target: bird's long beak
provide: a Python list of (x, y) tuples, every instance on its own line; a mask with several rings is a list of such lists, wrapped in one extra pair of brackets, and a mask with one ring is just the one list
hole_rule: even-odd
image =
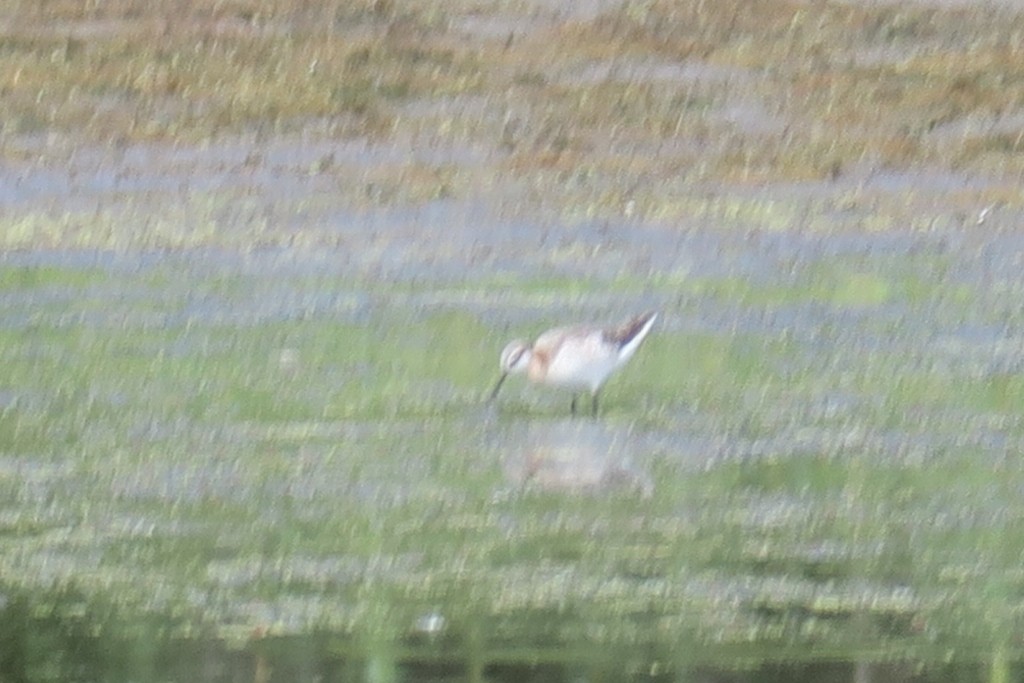
[(498, 381), (494, 387), (488, 399), (488, 403), (489, 402), (493, 401), (496, 397), (502, 385), (508, 376), (508, 372), (503, 372)]

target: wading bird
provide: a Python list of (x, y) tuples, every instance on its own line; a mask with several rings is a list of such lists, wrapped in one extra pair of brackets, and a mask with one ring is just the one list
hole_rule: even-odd
[(532, 345), (520, 340), (510, 342), (501, 353), (500, 364), (502, 374), (490, 395), (489, 402), (494, 400), (504, 382), (510, 374), (525, 373), (531, 382), (572, 389), (571, 413), (576, 416), (578, 394), (585, 391), (591, 393), (592, 415), (598, 414), (598, 395), (602, 386), (612, 373), (628, 361), (648, 334), (657, 317), (657, 312), (649, 312), (632, 319), (617, 328), (585, 326), (555, 328), (541, 334)]

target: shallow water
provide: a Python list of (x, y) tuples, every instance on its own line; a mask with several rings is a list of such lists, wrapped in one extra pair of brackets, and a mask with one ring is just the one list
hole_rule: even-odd
[[(3, 38), (7, 68), (0, 160), (0, 680), (502, 681), (1008, 681), (1021, 674), (1024, 331), (1017, 59), (1021, 18), (1010, 11), (947, 11), (948, 2), (747, 6), (643, 2), (502, 2), (271, 4), (255, 13), (238, 3), (196, 3), (180, 13), (133, 5), (14, 7)], [(649, 308), (661, 312), (654, 334), (602, 393), (600, 419), (570, 419), (568, 395), (509, 381), (495, 404), (484, 404), (505, 341), (571, 321), (616, 322)]]
[[(968, 232), (822, 235), (582, 226), (560, 233), (565, 249), (513, 250), (515, 241), (545, 245), (550, 225), (527, 220), (494, 225), (492, 255), (477, 264), (457, 244), (484, 245), (488, 237), (437, 206), (336, 221), (355, 236), (389, 233), (396, 247), (357, 254), (282, 250), (148, 254), (12, 251), (0, 261), (0, 352), (3, 356), (2, 567), (9, 617), (48, 643), (69, 623), (76, 627), (58, 646), (60, 671), (168, 672), (173, 680), (235, 676), (297, 680), (574, 680), (579, 679), (872, 680), (994, 680), (1016, 669), (1022, 473), (1019, 457), (1023, 315), (1015, 305), (1022, 242), (1012, 233), (979, 243)], [(528, 336), (566, 319), (610, 321), (648, 307), (663, 311), (654, 335), (606, 389), (599, 421), (568, 419), (568, 395), (511, 383), (492, 407), (481, 402), (496, 377), (496, 354), (509, 336)], [(620, 264), (639, 258), (653, 275), (632, 275)], [(133, 653), (128, 662), (105, 654), (115, 641)], [(448, 226), (449, 244), (434, 244), (433, 226)]]

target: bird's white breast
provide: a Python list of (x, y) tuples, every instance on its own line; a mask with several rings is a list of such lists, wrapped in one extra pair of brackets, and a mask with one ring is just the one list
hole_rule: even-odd
[(593, 333), (580, 336), (572, 335), (566, 337), (549, 358), (543, 382), (548, 384), (596, 391), (619, 365), (620, 361), (616, 349), (604, 342), (600, 333)]

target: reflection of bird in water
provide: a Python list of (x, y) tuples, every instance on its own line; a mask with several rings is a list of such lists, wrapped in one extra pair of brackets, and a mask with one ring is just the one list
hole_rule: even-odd
[(630, 359), (649, 332), (658, 315), (654, 311), (634, 318), (619, 327), (610, 329), (590, 326), (556, 328), (543, 333), (532, 345), (520, 340), (510, 342), (501, 353), (500, 362), (502, 373), (490, 396), (490, 400), (494, 399), (509, 374), (525, 373), (531, 382), (569, 388), (574, 391), (570, 411), (575, 415), (579, 391), (590, 391), (593, 416), (598, 414), (598, 395), (602, 386), (612, 373)]
[(516, 485), (551, 491), (598, 494), (603, 492), (632, 491), (646, 498), (653, 493), (653, 483), (631, 464), (632, 437), (628, 431), (605, 429), (596, 423), (563, 421), (554, 423), (532, 422), (523, 430), (517, 429), (505, 434), (509, 444), (502, 464), (507, 481)]

